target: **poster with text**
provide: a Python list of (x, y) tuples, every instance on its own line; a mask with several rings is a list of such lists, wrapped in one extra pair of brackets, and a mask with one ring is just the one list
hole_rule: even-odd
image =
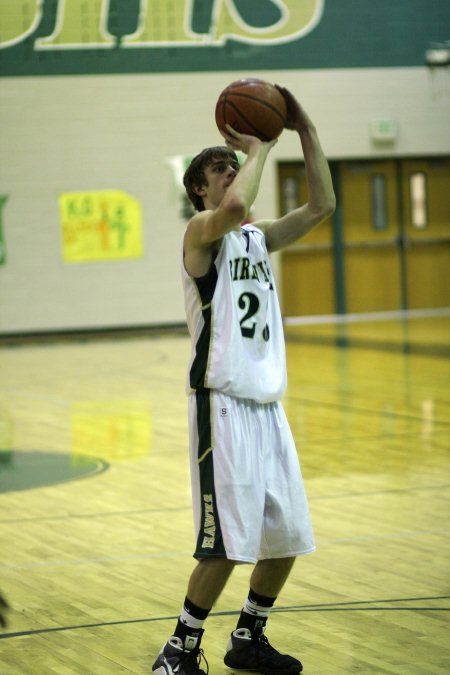
[(60, 195), (59, 201), (62, 227), (63, 259), (68, 263), (91, 261), (137, 258), (143, 256), (141, 209), (139, 201), (125, 192), (118, 190), (105, 190), (92, 192), (67, 193)]

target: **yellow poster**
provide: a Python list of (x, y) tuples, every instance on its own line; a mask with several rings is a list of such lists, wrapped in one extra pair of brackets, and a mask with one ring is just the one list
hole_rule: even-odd
[(94, 192), (67, 193), (60, 195), (59, 201), (62, 227), (63, 245), (63, 258), (65, 262), (76, 262), (100, 260), (114, 260), (141, 257), (143, 253), (142, 236), (141, 209), (139, 201), (125, 192), (118, 190), (105, 190)]

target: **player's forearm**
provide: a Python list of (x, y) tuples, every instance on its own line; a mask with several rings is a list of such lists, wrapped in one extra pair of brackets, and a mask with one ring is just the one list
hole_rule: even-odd
[(213, 211), (201, 228), (200, 241), (204, 243), (219, 240), (230, 231), (238, 229), (247, 216), (258, 192), (261, 177), (267, 155), (270, 148), (260, 143), (250, 149), (242, 167), (228, 188), (218, 208)]
[(233, 182), (228, 189), (224, 199), (224, 207), (226, 203), (240, 203), (243, 209), (245, 218), (254, 202), (258, 193), (262, 173), (270, 147), (265, 144), (261, 144), (251, 149), (242, 167)]
[(305, 161), (308, 192), (308, 199), (307, 203), (292, 211), (272, 223), (266, 230), (266, 242), (270, 252), (284, 248), (307, 234), (315, 227), (332, 214), (335, 208), (335, 197), (328, 163), (323, 153), (316, 131), (311, 123), (299, 125), (297, 130), (300, 135)]
[(311, 123), (298, 130), (302, 146), (305, 163), (308, 192), (308, 208), (314, 213), (324, 218), (331, 214), (335, 208), (335, 196), (329, 166), (324, 154), (315, 128)]

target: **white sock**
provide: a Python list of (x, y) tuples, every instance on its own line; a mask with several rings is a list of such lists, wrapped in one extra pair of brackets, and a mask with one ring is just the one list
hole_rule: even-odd
[(179, 618), (180, 618), (181, 623), (195, 629), (200, 629), (203, 625), (205, 620), (198, 619), (194, 617), (183, 607)]
[(270, 608), (259, 605), (247, 598), (244, 606), (243, 611), (250, 615), (259, 617), (263, 618), (267, 618), (269, 615)]

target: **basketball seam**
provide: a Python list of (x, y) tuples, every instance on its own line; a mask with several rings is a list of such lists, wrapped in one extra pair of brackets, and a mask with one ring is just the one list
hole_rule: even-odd
[(259, 137), (263, 136), (265, 138), (261, 138), (261, 140), (266, 141), (270, 140), (266, 134), (259, 129), (242, 113), (240, 109), (231, 102), (226, 100), (224, 107), (224, 119), (226, 124), (227, 122), (226, 107), (227, 105), (231, 107), (251, 129), (253, 129)]
[[(246, 94), (230, 92), (230, 95), (234, 97), (244, 98), (249, 100), (258, 102), (261, 105), (266, 107), (276, 114), (276, 115), (280, 117), (284, 124), (286, 122), (286, 118), (282, 115), (278, 109), (268, 102), (265, 101), (254, 96), (250, 96)], [(228, 96), (225, 96), (224, 105), (228, 102), (231, 106), (231, 101), (228, 101)]]

